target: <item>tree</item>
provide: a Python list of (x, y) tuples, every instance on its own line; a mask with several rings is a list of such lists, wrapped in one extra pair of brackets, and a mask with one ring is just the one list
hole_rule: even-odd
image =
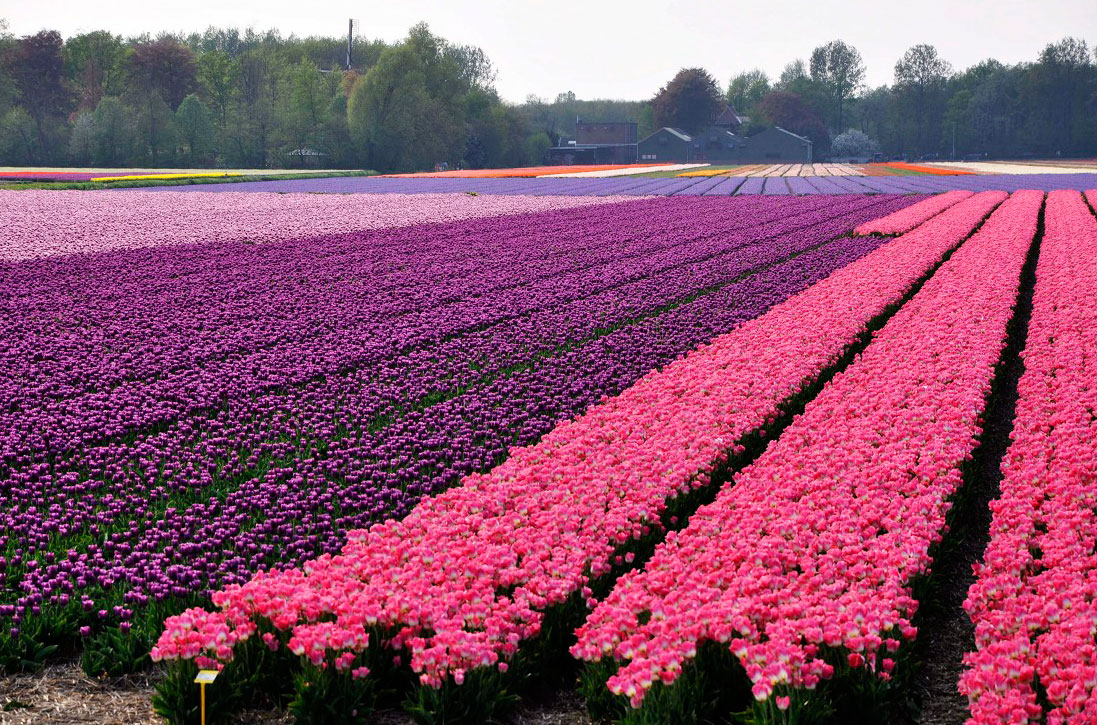
[(79, 109), (92, 111), (102, 97), (107, 94), (119, 94), (122, 90), (122, 80), (126, 50), (121, 38), (106, 31), (94, 31), (72, 37), (65, 42), (63, 52), (67, 74), (75, 80), (79, 93)]
[(225, 51), (213, 50), (205, 53), (198, 57), (196, 74), (202, 93), (211, 102), (217, 124), (221, 129), (225, 125), (238, 70), (233, 60)]
[(771, 90), (769, 78), (761, 69), (755, 69), (734, 75), (729, 83), (727, 94), (728, 103), (741, 114), (751, 113), (764, 96)]
[(1081, 150), (1075, 146), (1076, 135), (1090, 131), (1081, 127), (1091, 124), (1093, 114), (1091, 110), (1087, 118), (1079, 118), (1079, 113), (1093, 96), (1095, 88), (1093, 81), (1094, 69), (1089, 60), (1090, 52), (1085, 41), (1068, 36), (1057, 43), (1048, 44), (1040, 54), (1039, 61), (1032, 70), (1033, 80), (1042, 90), (1037, 94), (1045, 107), (1047, 125), (1051, 130), (1057, 152), (1065, 151), (1072, 153)]
[(39, 134), (35, 120), (21, 107), (17, 106), (6, 113), (0, 120), (0, 158), (5, 158), (11, 165), (28, 165), (40, 160)]
[(973, 95), (971, 91), (964, 88), (955, 92), (948, 100), (944, 117), (942, 142), (950, 151), (950, 156), (954, 158), (967, 147), (968, 135), (967, 130), (970, 126), (968, 114)]
[(146, 97), (145, 101), (138, 110), (136, 128), (138, 141), (141, 147), (142, 155), (147, 155), (153, 166), (159, 165), (163, 154), (170, 151), (175, 141), (174, 115), (168, 105), (157, 92), (151, 92)]
[(484, 90), (491, 90), (496, 77), (496, 71), (492, 63), (484, 51), (477, 46), (464, 45), (460, 46), (449, 46), (446, 53), (457, 66), (462, 84), (469, 89)]
[(212, 148), (214, 139), (214, 131), (210, 112), (196, 94), (190, 94), (182, 100), (175, 114), (175, 125), (182, 140), (186, 146), (189, 163), (193, 166), (197, 158)]
[(871, 158), (873, 154), (880, 150), (879, 144), (873, 139), (863, 132), (855, 129), (850, 129), (836, 136), (832, 141), (831, 150), (833, 156), (841, 158)]
[(64, 118), (70, 110), (74, 96), (65, 78), (61, 35), (56, 31), (42, 31), (34, 35), (21, 38), (14, 50), (14, 58), (12, 63), (13, 75), (18, 93), (18, 100), (24, 111), (33, 119), (38, 139), (37, 149), (48, 158), (53, 155), (58, 142), (64, 134)]
[(830, 147), (830, 139), (825, 124), (816, 110), (797, 95), (786, 91), (771, 91), (758, 105), (763, 117), (771, 124), (800, 135), (806, 136), (812, 140), (816, 153), (821, 153)]
[(84, 111), (79, 113), (73, 127), (69, 140), (69, 154), (72, 161), (79, 165), (87, 165), (94, 156), (96, 131), (95, 127), (94, 114), (88, 111)]
[(384, 51), (376, 65), (356, 82), (348, 100), (347, 111), (348, 126), (352, 139), (360, 146), (369, 168), (385, 171), (415, 167), (418, 155), (415, 150), (417, 122), (426, 114), (430, 99), (426, 91), (423, 69), (416, 53), (406, 45)]
[(721, 93), (714, 78), (702, 68), (684, 68), (678, 72), (672, 80), (659, 90), (652, 102), (655, 126), (660, 127), (668, 126), (682, 129), (689, 133), (699, 132), (718, 114), (724, 104), (724, 97)]
[(127, 60), (132, 85), (147, 95), (155, 93), (172, 109), (176, 109), (183, 99), (196, 88), (196, 75), (197, 71), (194, 53), (187, 47), (168, 36), (155, 41), (138, 43), (131, 51)]
[(795, 84), (808, 78), (808, 74), (807, 67), (802, 59), (796, 59), (785, 66), (774, 88), (777, 90), (792, 91)]
[(836, 130), (844, 127), (843, 109), (845, 104), (858, 90), (864, 81), (865, 69), (861, 55), (856, 49), (840, 40), (836, 40), (814, 49), (810, 62), (810, 70), (812, 79), (821, 84), (829, 90), (832, 101), (836, 109), (836, 124), (832, 127)]
[(946, 83), (952, 71), (949, 63), (939, 57), (936, 48), (930, 45), (921, 44), (908, 49), (902, 58), (895, 64), (895, 89), (902, 101), (908, 106), (915, 121), (916, 150), (923, 154), (928, 148), (928, 138), (939, 138), (939, 134), (930, 135), (929, 129), (942, 116), (944, 94)]
[(128, 158), (132, 140), (132, 129), (127, 109), (117, 96), (104, 96), (97, 105), (94, 114), (96, 140), (96, 161), (111, 166), (118, 166)]

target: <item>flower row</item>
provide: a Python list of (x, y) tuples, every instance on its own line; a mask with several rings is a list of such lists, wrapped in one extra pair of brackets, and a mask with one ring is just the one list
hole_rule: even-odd
[[(828, 217), (876, 206), (873, 199), (851, 198), (820, 213), (820, 201), (802, 202), (785, 217), (765, 199), (735, 203), (733, 214), (704, 214), (728, 202), (688, 200), (668, 205), (646, 200), (620, 210), (614, 205), (564, 213), (476, 220), (442, 229), (423, 227), (267, 245), (209, 245), (171, 252), (101, 255), (80, 266), (78, 279), (67, 260), (18, 265), (6, 276), (10, 299), (0, 323), (13, 339), (6, 378), (0, 384), (0, 425), (5, 456), (47, 451), (62, 452), (99, 439), (162, 423), (229, 398), (307, 380), (318, 374), (365, 366), (402, 351), (615, 288), (658, 273), (706, 261), (771, 236), (811, 226)], [(80, 283), (79, 303), (72, 306), (72, 284)], [(143, 262), (137, 272), (125, 273), (138, 257)], [(642, 216), (658, 207), (658, 216)]]
[[(623, 664), (606, 685), (638, 707), (655, 683), (673, 684), (704, 641), (725, 643), (745, 667), (756, 699), (781, 710), (804, 702), (803, 694), (840, 670), (864, 668), (888, 679), (901, 640), (915, 637), (911, 581), (929, 569), (931, 546), (941, 539), (947, 513), (962, 482), (961, 468), (976, 447), (984, 408), (1019, 288), (1021, 271), (1036, 231), (1042, 192), (1020, 192), (1001, 205), (986, 222), (883, 327), (859, 358), (829, 383), (773, 445), (691, 518), (688, 526), (659, 547), (644, 569), (625, 575), (583, 625), (572, 654), (590, 661), (611, 657)], [(935, 226), (980, 197), (973, 197), (925, 224), (908, 237)], [(843, 660), (826, 659), (827, 650), (844, 649)]]
[(230, 586), (213, 597), (220, 610), (169, 619), (153, 655), (160, 659), (231, 656), (223, 645), (250, 636), (258, 619), (288, 632), (304, 653), (356, 648), (331, 645), (368, 627), (397, 632), (387, 645), (410, 652), (410, 665), (425, 685), (438, 685), (450, 674), (460, 681), (468, 669), (505, 663), (524, 641), (538, 635), (545, 611), (575, 596), (590, 597), (589, 581), (611, 569), (617, 547), (656, 528), (669, 499), (706, 484), (714, 468), (741, 448), (744, 437), (770, 425), (786, 403), (839, 358), (864, 331), (869, 321), (895, 303), (1006, 196), (990, 193), (973, 197), (911, 234), (887, 244), (663, 370), (648, 375), (620, 395), (591, 408), (581, 418), (558, 426), (536, 445), (511, 451), (508, 460), (487, 474), (468, 476), (462, 486), (420, 503), (407, 518), (353, 533), (340, 555), (321, 557), (300, 569), (259, 574), (244, 586)]
[[(624, 221), (608, 215), (567, 226), (553, 213), (405, 232), (407, 244), (422, 248), (421, 285), (392, 283), (408, 266), (389, 233), (296, 241), (291, 245), (235, 245), (140, 252), (146, 263), (131, 274), (149, 275), (138, 287), (213, 305), (219, 297), (240, 299), (207, 318), (232, 331), (242, 310), (263, 310), (271, 295), (286, 293), (282, 308), (305, 316), (311, 296), (346, 287), (357, 291), (359, 304), (329, 305), (329, 324), (345, 329), (339, 354), (358, 349), (369, 363), (345, 374), (320, 365), (315, 379), (252, 393), (242, 378), (208, 379), (196, 392), (224, 391), (211, 410), (202, 410), (179, 384), (166, 426), (147, 430), (139, 419), (136, 436), (78, 446), (63, 458), (15, 460), (0, 491), (0, 556), (5, 556), (9, 591), (0, 590), (0, 612), (21, 620), (81, 598), (94, 600), (96, 609), (116, 600), (133, 610), (248, 579), (257, 569), (299, 563), (343, 545), (345, 533), (389, 516), (403, 516), (422, 495), (441, 491), (470, 473), (491, 469), (513, 446), (531, 444), (556, 424), (769, 307), (877, 247), (882, 240), (841, 237), (859, 222), (909, 203), (906, 198), (845, 199), (840, 205), (804, 200), (783, 219), (767, 200), (675, 200), (602, 207), (589, 213), (641, 210)], [(437, 287), (442, 309), (421, 311), (438, 322), (396, 346), (388, 335), (412, 315), (387, 313), (405, 298), (434, 300), (423, 287)], [(359, 269), (388, 251), (391, 271), (372, 272), (373, 284), (361, 287)], [(143, 342), (151, 353), (172, 348), (172, 336), (150, 334)], [(319, 348), (296, 343), (283, 346), (302, 360)], [(273, 316), (267, 325), (273, 338), (294, 321)], [(374, 326), (346, 321), (376, 308)], [(261, 280), (251, 290), (237, 264)], [(466, 265), (466, 254), (479, 253), (481, 270)], [(380, 299), (388, 285), (400, 290), (394, 301)], [(499, 278), (497, 268), (505, 264), (520, 271)], [(126, 276), (108, 265), (102, 279)], [(439, 259), (449, 249), (454, 273)], [(288, 357), (279, 373), (296, 373)], [(199, 374), (218, 362), (214, 359), (196, 367)], [(513, 305), (525, 295), (528, 311)], [(49, 430), (47, 416), (34, 427)], [(124, 406), (113, 417), (131, 415)]]
[(948, 208), (971, 196), (973, 192), (957, 190), (929, 198), (889, 215), (879, 218), (858, 226), (855, 230), (855, 234), (861, 235), (878, 234), (890, 235), (903, 233), (915, 227)]
[(1092, 355), (1097, 348), (1097, 220), (1079, 193), (1062, 191), (1049, 194), (1030, 321), (1011, 443), (1004, 460), (1000, 499), (990, 504), (993, 512), (989, 544), (965, 605), (976, 627), (976, 651), (968, 654), (959, 689), (970, 698), (973, 723), (1026, 723), (1042, 721), (1040, 701), (1049, 705), (1048, 723), (1088, 723), (1097, 718), (1097, 647), (1093, 638), (1097, 612), (1097, 562), (1093, 556), (1097, 530), (1097, 362)]

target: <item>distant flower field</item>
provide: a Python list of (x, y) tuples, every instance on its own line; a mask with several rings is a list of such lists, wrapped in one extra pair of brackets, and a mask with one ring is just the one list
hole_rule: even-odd
[[(1025, 362), (986, 553), (962, 613), (977, 633), (954, 687), (969, 697), (972, 722), (1090, 722), (1094, 711), (1092, 490), (1097, 486), (1093, 348), (1097, 192), (1010, 190), (896, 186), (901, 193), (866, 193), (833, 169), (833, 176), (653, 177), (641, 181), (648, 192), (679, 183), (758, 190), (726, 195), (399, 193), (407, 185), (441, 184), (441, 179), (356, 179), (393, 186), (387, 194), (0, 191), (0, 651), (0, 676), (76, 651), (89, 675), (119, 675), (155, 667), (158, 711), (174, 723), (197, 718), (197, 668), (222, 671), (208, 692), (211, 722), (263, 703), (285, 708), (300, 722), (369, 722), (379, 710), (402, 707), (419, 722), (487, 722), (536, 688), (576, 688), (593, 716), (629, 723), (750, 719), (757, 724), (840, 720), (855, 711), (879, 719), (912, 701), (938, 569), (970, 490), (988, 419), (1000, 413), (1004, 365), (1022, 348)], [(471, 183), (603, 185), (624, 179), (472, 179)]]

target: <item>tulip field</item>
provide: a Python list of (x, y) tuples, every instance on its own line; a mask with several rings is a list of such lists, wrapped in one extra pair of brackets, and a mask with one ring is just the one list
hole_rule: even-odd
[[(479, 192), (449, 193), (439, 178), (355, 179), (346, 183), (387, 185), (383, 193), (275, 193), (196, 186), (184, 190), (0, 191), (0, 706), (6, 676), (70, 657), (92, 678), (152, 673), (156, 713), (174, 723), (229, 722), (255, 707), (288, 713), (297, 723), (370, 722), (383, 715), (422, 723), (512, 721), (526, 704), (566, 690), (595, 722), (904, 722), (924, 704), (918, 680), (935, 622), (950, 616), (968, 629), (949, 678), (957, 723), (1097, 723), (1097, 194), (1060, 183), (994, 186), (991, 176), (940, 176), (941, 182), (781, 178), (785, 193), (763, 192), (771, 177), (498, 179)], [(940, 580), (973, 507), (990, 507), (971, 585)], [(990, 419), (1012, 428), (989, 502), (971, 503), (988, 455), (984, 437)], [(220, 671), (202, 706), (194, 679), (200, 668)], [(950, 610), (936, 592), (962, 585), (968, 599)], [(669, 184), (703, 184), (691, 194), (644, 193)]]

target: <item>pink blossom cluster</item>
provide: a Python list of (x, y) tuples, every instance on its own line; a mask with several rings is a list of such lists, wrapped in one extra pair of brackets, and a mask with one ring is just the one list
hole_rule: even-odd
[[(959, 689), (971, 699), (971, 723), (1026, 723), (1042, 721), (1035, 683), (1037, 678), (1052, 709), (1046, 713), (1048, 723), (1091, 723), (1097, 721), (1097, 557), (1093, 554), (1097, 533), (1097, 340), (1097, 220), (1077, 191), (1054, 191), (1049, 194), (1030, 322), (1011, 444), (1004, 459), (1000, 499), (992, 503), (991, 538), (965, 605), (976, 627), (976, 651), (967, 655)], [(1097, 191), (1089, 191), (1090, 202), (1097, 202)]]
[[(258, 574), (244, 586), (231, 586), (213, 596), (220, 610), (211, 621), (238, 629), (245, 639), (258, 618), (269, 622), (309, 650), (312, 624), (323, 620), (350, 634), (377, 627), (396, 632), (391, 646), (411, 652), (410, 664), (425, 685), (438, 685), (449, 674), (460, 679), (469, 668), (506, 664), (524, 639), (537, 636), (545, 610), (578, 593), (590, 600), (589, 580), (609, 570), (619, 546), (658, 527), (668, 498), (706, 483), (715, 465), (739, 448), (742, 437), (771, 423), (781, 407), (841, 356), (874, 318), (900, 298), (1007, 196), (992, 191), (974, 197), (916, 231), (882, 247), (740, 327), (640, 381), (620, 395), (591, 408), (584, 416), (556, 427), (535, 446), (513, 449), (508, 460), (487, 474), (466, 476), (462, 486), (420, 503), (406, 518), (352, 533), (340, 555), (325, 555), (299, 569)], [(153, 654), (156, 659), (187, 658), (195, 653), (179, 636), (179, 618), (170, 618)], [(218, 641), (210, 637), (202, 653), (228, 660)], [(192, 611), (184, 616), (200, 624), (187, 630), (203, 632), (201, 616)], [(323, 647), (331, 647), (333, 632), (327, 631)]]
[(862, 224), (855, 228), (854, 233), (860, 235), (880, 234), (891, 235), (907, 232), (972, 195), (973, 191), (955, 190), (931, 197), (896, 212)]
[(546, 196), (443, 194), (293, 194), (250, 192), (205, 193), (129, 191), (96, 192), (35, 190), (27, 191), (0, 191), (0, 261), (18, 261), (53, 256), (206, 242), (277, 241), (349, 232), (582, 207), (625, 201), (631, 197)]
[[(655, 682), (673, 683), (704, 640), (726, 643), (744, 666), (759, 702), (777, 694), (780, 708), (793, 691), (813, 688), (840, 668), (865, 668), (888, 680), (900, 642), (917, 634), (910, 621), (918, 605), (909, 591), (912, 579), (930, 569), (930, 546), (941, 539), (952, 498), (962, 483), (961, 467), (975, 448), (985, 405), (1019, 288), (1021, 270), (1034, 236), (1043, 193), (1014, 193), (892, 319), (851, 366), (834, 378), (768, 450), (692, 517), (687, 527), (660, 546), (644, 569), (625, 574), (580, 630), (573, 654), (588, 661), (610, 656), (626, 663), (607, 682), (609, 689), (638, 707)], [(826, 661), (824, 649), (844, 648), (841, 661)]]

